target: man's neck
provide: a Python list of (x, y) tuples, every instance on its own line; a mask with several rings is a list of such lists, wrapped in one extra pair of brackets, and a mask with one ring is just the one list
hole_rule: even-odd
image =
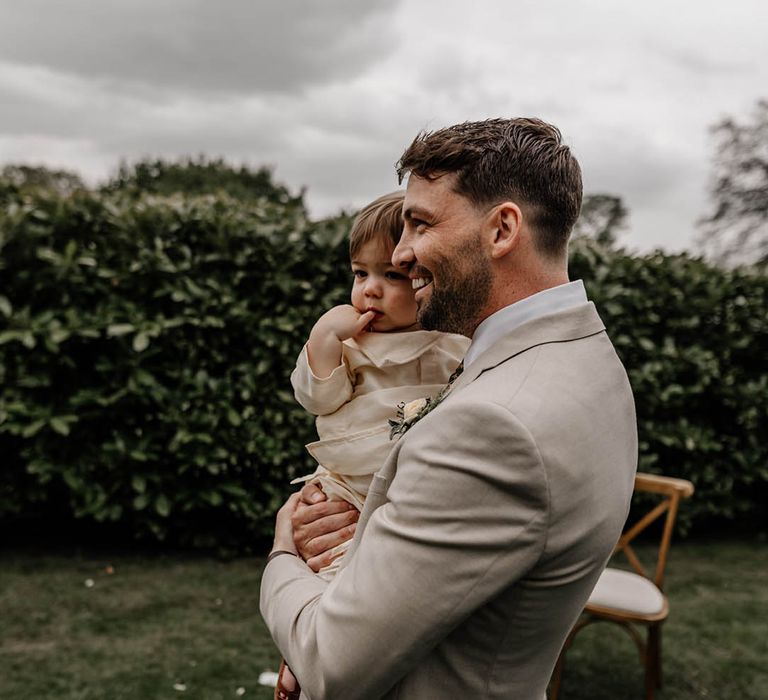
[(536, 294), (525, 297), (496, 311), (493, 315), (486, 317), (474, 330), (470, 347), (465, 358), (465, 366), (474, 361), (486, 349), (504, 335), (521, 325), (537, 318), (561, 311), (588, 302), (582, 281), (575, 281), (542, 290)]
[(567, 271), (563, 270), (556, 270), (551, 272), (543, 271), (536, 275), (530, 273), (517, 275), (509, 275), (507, 283), (497, 284), (491, 294), (488, 302), (483, 309), (472, 329), (473, 333), (481, 322), (498, 311), (504, 308), (548, 289), (560, 286), (569, 282)]

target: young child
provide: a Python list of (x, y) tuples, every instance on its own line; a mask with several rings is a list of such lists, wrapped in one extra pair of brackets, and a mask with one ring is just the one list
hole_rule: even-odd
[[(319, 465), (314, 473), (291, 482), (317, 481), (330, 500), (346, 500), (361, 511), (374, 474), (382, 465), (392, 447), (389, 420), (396, 418), (399, 404), (437, 395), (444, 387), (464, 355), (469, 343), (467, 337), (419, 329), (416, 319), (417, 308), (411, 281), (407, 274), (392, 265), (391, 258), (402, 231), (402, 191), (379, 197), (360, 211), (350, 231), (350, 254), (353, 277), (351, 304), (334, 307), (317, 320), (298, 359), (291, 380), (296, 398), (305, 409), (317, 416), (316, 424), (319, 440), (306, 446)], [(298, 684), (287, 664), (281, 663), (275, 697), (288, 700), (300, 697)], [(319, 571), (319, 575), (328, 580), (336, 574), (342, 557), (349, 545), (348, 541), (335, 548), (333, 562)]]
[[(406, 273), (392, 265), (391, 256), (401, 234), (403, 193), (395, 192), (378, 198), (361, 210), (354, 222), (350, 234), (350, 254), (353, 277), (351, 304), (334, 307), (317, 320), (299, 357), (291, 379), (296, 398), (302, 406), (317, 417), (316, 424), (319, 440), (306, 446), (319, 465), (314, 473), (295, 481), (317, 481), (329, 499), (348, 501), (361, 511), (374, 473), (382, 466), (393, 445), (388, 420), (396, 417), (399, 404), (425, 397), (434, 397), (445, 385), (469, 346), (469, 339), (458, 335), (420, 330), (416, 320), (417, 308), (411, 281)], [(321, 577), (331, 578), (339, 568), (340, 559), (350, 543), (344, 543), (337, 548), (334, 562), (320, 571)]]

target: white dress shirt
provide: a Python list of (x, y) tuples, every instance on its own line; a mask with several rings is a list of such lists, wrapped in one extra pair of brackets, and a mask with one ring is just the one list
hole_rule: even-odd
[(471, 344), (464, 358), (465, 369), (486, 350), (502, 337), (523, 324), (537, 318), (555, 313), (583, 304), (588, 301), (582, 280), (577, 280), (544, 290), (501, 309), (482, 321), (473, 335)]

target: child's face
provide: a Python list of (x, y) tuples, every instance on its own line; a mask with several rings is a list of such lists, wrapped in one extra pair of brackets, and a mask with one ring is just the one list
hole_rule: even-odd
[(374, 240), (362, 246), (351, 262), (354, 279), (351, 295), (351, 303), (361, 313), (371, 310), (378, 312), (370, 330), (384, 332), (399, 330), (412, 325), (416, 322), (417, 307), (411, 281), (408, 276), (392, 265), (391, 258), (394, 247), (390, 244)]

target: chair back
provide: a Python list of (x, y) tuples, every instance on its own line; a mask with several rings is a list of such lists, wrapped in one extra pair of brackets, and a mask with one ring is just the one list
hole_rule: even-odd
[[(677, 478), (641, 473), (637, 473), (635, 481), (634, 493), (648, 493), (660, 496), (662, 500), (631, 527), (624, 532), (614, 550), (614, 554), (621, 552), (625, 554), (636, 573), (652, 580), (659, 589), (663, 590), (664, 573), (673, 530), (680, 500), (691, 496), (695, 488), (690, 481)], [(652, 578), (645, 570), (630, 543), (654, 522), (665, 514), (655, 571)]]

